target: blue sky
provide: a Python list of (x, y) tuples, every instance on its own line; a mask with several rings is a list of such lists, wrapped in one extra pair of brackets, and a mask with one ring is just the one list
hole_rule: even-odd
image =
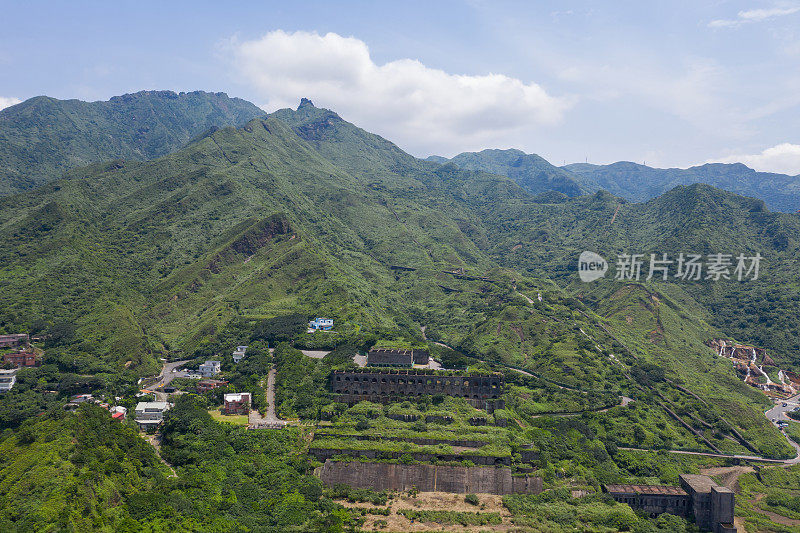
[(250, 100), (268, 110), (295, 104), (304, 96), (367, 129), (387, 137), (415, 155), (450, 155), (469, 150), (513, 147), (540, 154), (555, 163), (631, 160), (657, 166), (686, 166), (712, 160), (744, 162), (759, 169), (800, 174), (800, 2), (389, 2), (260, 2), (221, 7), (219, 2), (2, 2), (3, 30), (0, 34), (0, 106), (37, 95), (94, 100), (143, 89), (222, 91)]

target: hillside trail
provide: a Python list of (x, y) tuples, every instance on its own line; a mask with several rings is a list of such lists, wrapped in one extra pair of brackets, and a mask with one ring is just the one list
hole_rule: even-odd
[(161, 435), (158, 433), (146, 436), (146, 439), (153, 447), (159, 460), (172, 472), (168, 477), (177, 477), (177, 474), (173, 466), (164, 459), (161, 454)]

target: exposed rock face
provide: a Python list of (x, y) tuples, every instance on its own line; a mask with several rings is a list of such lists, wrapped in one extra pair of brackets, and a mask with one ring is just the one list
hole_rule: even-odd
[(511, 476), (511, 468), (495, 467), (476, 467), (433, 465), (407, 465), (384, 463), (352, 462), (342, 462), (327, 460), (323, 466), (318, 469), (317, 473), (325, 485), (344, 484), (358, 488), (370, 488), (374, 490), (408, 490), (414, 487), (422, 492), (435, 491), (458, 493), (483, 493), (500, 494), (521, 493), (538, 494), (543, 490), (542, 478), (535, 476)]

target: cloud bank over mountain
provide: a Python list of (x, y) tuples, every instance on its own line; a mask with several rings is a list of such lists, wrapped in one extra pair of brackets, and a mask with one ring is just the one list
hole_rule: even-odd
[(378, 64), (372, 58), (367, 44), (359, 39), (332, 33), (322, 34), (300, 31), (291, 33), (276, 29), (255, 40), (228, 42), (227, 47), (241, 76), (264, 97), (268, 111), (296, 105), (299, 95), (308, 97), (318, 104), (337, 110), (345, 117), (398, 142), (401, 146), (417, 154), (448, 153), (470, 146), (478, 147), (513, 144), (523, 130), (558, 124), (573, 102), (572, 97), (551, 95), (540, 85), (501, 74), (491, 73), (476, 75), (455, 74), (429, 67), (415, 59), (405, 58)]
[(800, 174), (800, 144), (783, 143), (778, 145), (768, 148), (757, 154), (736, 154), (721, 158), (709, 161), (709, 162), (732, 163), (740, 162), (756, 170), (764, 172), (772, 172), (792, 175), (796, 175)]
[(0, 96), (0, 110), (10, 106), (15, 105), (21, 102), (22, 100), (12, 97), (8, 97)]

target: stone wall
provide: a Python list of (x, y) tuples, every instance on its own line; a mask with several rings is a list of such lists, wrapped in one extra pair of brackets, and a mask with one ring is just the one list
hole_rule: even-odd
[(436, 491), (456, 493), (477, 493), (508, 494), (516, 492), (539, 494), (542, 490), (542, 478), (535, 476), (511, 476), (511, 468), (497, 467), (475, 467), (432, 465), (404, 465), (387, 463), (343, 462), (328, 460), (316, 472), (325, 485), (345, 484), (357, 488), (369, 488), (375, 490), (408, 490), (414, 487), (420, 491)]
[(459, 454), (436, 454), (420, 452), (382, 451), (369, 449), (363, 450), (328, 448), (314, 448), (313, 443), (308, 453), (320, 461), (325, 461), (336, 456), (361, 457), (371, 459), (399, 459), (404, 455), (409, 455), (413, 460), (427, 462), (435, 461), (450, 462), (459, 462), (467, 460), (477, 465), (491, 466), (496, 465), (511, 466), (511, 457), (507, 456), (503, 457), (472, 454), (467, 453)]
[(331, 377), (330, 387), (332, 392), (339, 395), (340, 401), (353, 403), (364, 400), (385, 403), (391, 401), (397, 401), (403, 398), (437, 394), (467, 398), (482, 408), (490, 404), (494, 408), (502, 408), (503, 378), (501, 374), (481, 375), (439, 375), (425, 371), (407, 370), (389, 370), (383, 371), (363, 370), (335, 371)]

